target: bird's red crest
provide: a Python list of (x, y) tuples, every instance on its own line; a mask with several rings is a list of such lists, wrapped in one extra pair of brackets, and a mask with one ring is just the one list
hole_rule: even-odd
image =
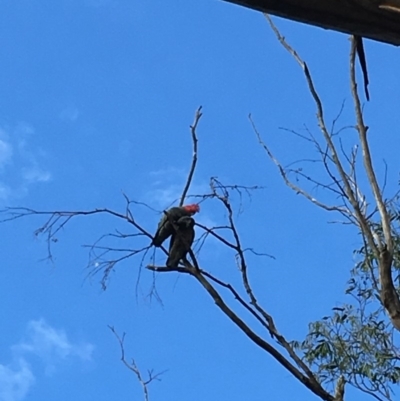
[(194, 214), (200, 211), (200, 208), (198, 204), (189, 204), (191, 205), (187, 205), (183, 207), (189, 212)]

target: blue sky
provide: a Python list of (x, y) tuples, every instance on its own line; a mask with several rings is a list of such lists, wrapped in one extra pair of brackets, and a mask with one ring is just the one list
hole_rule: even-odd
[[(199, 161), (191, 193), (206, 192), (210, 176), (217, 176), (223, 183), (266, 187), (244, 200), (244, 213), (236, 217), (245, 245), (272, 255), (277, 259), (250, 257), (250, 276), (259, 298), (288, 339), (301, 339), (307, 331), (307, 323), (320, 318), (345, 299), (342, 292), (354, 261), (352, 251), (360, 245), (356, 230), (331, 222), (339, 218), (315, 208), (285, 187), (277, 171), (258, 144), (247, 115), (251, 113), (263, 138), (284, 164), (315, 155), (309, 145), (280, 128), (318, 132), (313, 105), (300, 69), (275, 39), (262, 14), (221, 1), (52, 0), (0, 2), (0, 202), (3, 206), (25, 206), (43, 210), (86, 210), (105, 207), (124, 212), (123, 192), (135, 200), (148, 203), (157, 213), (142, 207), (134, 208), (136, 218), (150, 231), (154, 231), (162, 210), (178, 197), (192, 156), (189, 126), (196, 110), (202, 104), (204, 113), (198, 129)], [(46, 262), (46, 240), (33, 234), (44, 220), (35, 217), (1, 225), (2, 267), (0, 277), (2, 335), (0, 339), (0, 401), (85, 400), (140, 400), (143, 395), (135, 377), (121, 364), (118, 344), (106, 325), (126, 334), (126, 351), (143, 370), (168, 371), (150, 387), (151, 401), (164, 400), (184, 401), (217, 400), (310, 400), (317, 399), (233, 326), (191, 278), (161, 273), (155, 280), (163, 305), (147, 297), (154, 276), (145, 270), (136, 289), (140, 260), (134, 258), (118, 266), (106, 292), (101, 291), (99, 275), (87, 280), (88, 250), (80, 245), (90, 244), (116, 227), (129, 233), (130, 228), (108, 217), (95, 216), (73, 220), (60, 234), (53, 248), (54, 263)], [(398, 108), (400, 93), (398, 77), (399, 51), (392, 46), (365, 41), (370, 78), (371, 102), (364, 106), (378, 177), (383, 181), (384, 161), (388, 163), (388, 195), (398, 183)], [(341, 126), (354, 124), (348, 78), (349, 41), (345, 35), (275, 18), (283, 34), (308, 63), (326, 107), (327, 121), (335, 118), (345, 100)], [(203, 268), (230, 282), (239, 284), (234, 256), (211, 240), (198, 257)], [(197, 221), (209, 224), (224, 222), (224, 211), (213, 202), (204, 202)], [(367, 399), (350, 391), (353, 401)], [(128, 238), (124, 246), (135, 246), (135, 238)], [(164, 256), (157, 251), (155, 261), (162, 264)], [(350, 133), (346, 140), (351, 144), (356, 138)], [(330, 201), (322, 191), (314, 194)]]

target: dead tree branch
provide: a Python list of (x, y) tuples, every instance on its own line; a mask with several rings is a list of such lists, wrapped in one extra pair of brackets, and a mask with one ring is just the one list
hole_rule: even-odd
[[(272, 153), (270, 149), (262, 139), (260, 134), (256, 127), (251, 115), (249, 115), (249, 119), (260, 144), (264, 149), (269, 157), (277, 167), (286, 185), (298, 194), (300, 194), (310, 201), (315, 204), (319, 207), (328, 211), (336, 211), (340, 213), (345, 216), (351, 214), (347, 208), (342, 207), (335, 205), (329, 205), (321, 202), (305, 190), (299, 186), (293, 183), (289, 178), (287, 173), (285, 169)], [(323, 183), (319, 185), (324, 186)]]
[(334, 398), (327, 392), (320, 385), (313, 375), (311, 377), (300, 372), (295, 366), (270, 344), (259, 336), (235, 313), (229, 308), (220, 295), (199, 270), (193, 269), (191, 273), (209, 294), (217, 305), (222, 311), (234, 324), (238, 326), (245, 335), (249, 337), (252, 341), (269, 354), (275, 359), (297, 379), (315, 394), (325, 401), (334, 401)]
[(296, 354), (293, 349), (283, 336), (277, 330), (272, 316), (265, 311), (260, 305), (254, 293), (249, 281), (247, 263), (245, 256), (244, 249), (241, 243), (239, 234), (234, 221), (232, 206), (229, 199), (229, 194), (227, 190), (223, 190), (221, 196), (217, 191), (216, 185), (212, 185), (215, 181), (218, 185), (218, 189), (221, 190), (222, 185), (214, 179), (212, 182), (211, 187), (217, 198), (221, 201), (228, 213), (228, 221), (229, 227), (232, 232), (235, 242), (234, 247), (239, 264), (239, 268), (241, 272), (244, 288), (251, 302), (249, 302), (262, 317), (265, 323), (263, 325), (267, 328), (269, 332), (288, 353), (298, 366), (301, 370), (302, 369), (311, 380), (315, 379), (312, 372), (300, 358)]
[[(204, 238), (213, 237), (223, 246), (233, 252), (238, 262), (242, 288), (236, 288), (228, 282), (202, 269), (192, 249), (188, 251), (190, 261), (183, 257), (178, 267), (172, 268), (162, 266), (148, 265), (147, 269), (155, 273), (174, 272), (178, 274), (187, 274), (195, 279), (211, 297), (219, 308), (248, 338), (276, 360), (299, 381), (324, 401), (334, 401), (334, 397), (324, 389), (306, 362), (302, 360), (290, 343), (279, 331), (272, 316), (260, 304), (251, 286), (246, 250), (254, 251), (243, 244), (235, 220), (235, 215), (243, 212), (244, 208), (243, 196), (251, 196), (251, 191), (261, 187), (250, 187), (239, 185), (225, 185), (213, 176), (210, 180), (210, 193), (194, 195), (208, 202), (218, 202), (226, 212), (226, 222), (212, 228), (197, 224), (197, 227), (204, 229)], [(107, 208), (84, 211), (66, 211), (44, 212), (26, 208), (10, 208), (5, 211), (6, 215), (3, 221), (15, 220), (32, 215), (44, 216), (47, 221), (37, 230), (37, 234), (45, 234), (48, 242), (57, 240), (56, 235), (76, 216), (109, 215), (134, 227), (134, 232), (126, 234), (120, 230), (110, 234), (103, 235), (92, 245), (88, 245), (95, 267), (91, 274), (103, 272), (103, 285), (118, 263), (135, 255), (142, 254), (141, 267), (144, 258), (151, 246), (146, 244), (142, 246), (135, 244), (135, 249), (131, 249), (127, 246), (113, 245), (103, 245), (102, 240), (113, 240), (134, 239), (136, 243), (144, 239), (152, 241), (153, 237), (145, 227), (136, 220), (136, 216), (131, 209), (132, 205), (141, 203), (132, 201), (123, 193), (126, 204), (124, 212), (120, 213)], [(124, 336), (120, 337), (111, 326), (110, 328), (120, 343), (121, 359), (125, 366), (133, 372), (142, 386), (145, 401), (148, 400), (148, 384), (159, 376), (150, 374), (148, 379), (144, 379), (134, 360), (130, 363), (125, 359)], [(182, 194), (181, 205), (185, 200), (195, 171), (197, 159), (197, 145), (196, 128), (201, 117), (200, 107), (196, 113), (195, 120), (191, 128), (194, 153), (187, 181)], [(258, 334), (253, 327), (242, 318), (242, 314), (257, 324), (257, 328), (262, 328), (262, 334)], [(233, 297), (237, 311), (230, 307), (226, 300), (229, 296)], [(162, 252), (168, 254), (167, 250), (161, 247)], [(224, 269), (223, 275), (228, 270)]]
[[(355, 63), (357, 40), (353, 37), (351, 38), (350, 61), (350, 84), (356, 119), (356, 128), (361, 146), (364, 169), (379, 215), (382, 228), (382, 235), (377, 231), (367, 211), (367, 202), (357, 182), (356, 169), (356, 150), (352, 150), (350, 157), (346, 154), (340, 142), (341, 150), (350, 169), (350, 173), (347, 173), (336, 146), (333, 140), (333, 134), (328, 131), (325, 121), (322, 103), (315, 87), (307, 65), (287, 42), (276, 27), (269, 16), (264, 14), (278, 40), (302, 68), (309, 90), (317, 109), (317, 119), (320, 130), (329, 150), (331, 161), (340, 176), (340, 181), (333, 179), (339, 191), (343, 191), (343, 202), (348, 207), (342, 208), (337, 206), (329, 207), (318, 202), (302, 188), (290, 182), (286, 172), (265, 144), (260, 139), (260, 135), (256, 132), (260, 142), (273, 162), (277, 165), (285, 183), (297, 193), (300, 193), (318, 206), (326, 210), (337, 211), (348, 217), (350, 221), (358, 226), (366, 243), (371, 250), (378, 264), (380, 279), (380, 298), (394, 326), (400, 331), (400, 300), (393, 283), (392, 274), (392, 267), (394, 247), (393, 240), (393, 233), (391, 225), (391, 218), (378, 183), (372, 161), (367, 135), (368, 128), (364, 122), (361, 104), (357, 89), (355, 74)], [(334, 178), (329, 169), (325, 167), (330, 177)], [(374, 275), (371, 279), (375, 282)]]
[(134, 373), (142, 388), (143, 393), (145, 401), (149, 401), (149, 396), (148, 385), (152, 382), (156, 380), (161, 381), (160, 377), (165, 371), (155, 374), (154, 374), (152, 370), (148, 370), (148, 378), (144, 380), (144, 378), (136, 363), (132, 357), (131, 362), (127, 362), (125, 355), (125, 347), (124, 345), (125, 333), (123, 333), (122, 337), (119, 336), (114, 327), (108, 326), (111, 331), (115, 336), (119, 344), (121, 352), (121, 361), (128, 369)]
[(374, 249), (376, 258), (378, 260), (381, 289), (380, 293), (382, 302), (385, 307), (392, 322), (395, 327), (400, 331), (400, 300), (395, 288), (392, 277), (393, 247), (393, 239), (392, 235), (391, 220), (385, 202), (383, 201), (382, 192), (378, 184), (372, 162), (367, 136), (368, 127), (365, 125), (360, 100), (358, 95), (357, 86), (355, 75), (355, 64), (356, 42), (353, 36), (351, 40), (350, 63), (350, 75), (351, 89), (353, 97), (356, 117), (357, 121), (357, 128), (363, 153), (363, 158), (364, 166), (380, 216), (384, 239), (384, 243), (378, 242), (378, 249)]
[[(44, 224), (35, 231), (35, 236), (44, 235), (46, 240), (47, 252), (47, 259), (53, 261), (53, 256), (52, 245), (58, 241), (58, 236), (63, 228), (75, 218), (79, 216), (110, 215), (129, 224), (134, 227), (137, 232), (132, 234), (106, 234), (101, 236), (94, 244), (84, 246), (90, 248), (88, 267), (93, 269), (87, 276), (91, 277), (98, 273), (102, 272), (101, 287), (106, 289), (109, 276), (117, 264), (132, 257), (141, 253), (146, 254), (150, 248), (150, 244), (134, 249), (123, 247), (116, 247), (107, 245), (102, 246), (98, 243), (106, 238), (111, 237), (122, 239), (131, 238), (147, 238), (151, 240), (153, 237), (143, 226), (136, 221), (131, 212), (128, 204), (125, 214), (106, 208), (83, 211), (41, 211), (29, 208), (21, 207), (10, 207), (0, 211), (5, 216), (0, 222), (12, 221), (33, 216), (45, 216), (47, 219)], [(113, 254), (112, 258), (106, 259), (105, 255)], [(115, 256), (118, 254), (122, 254), (122, 256)], [(134, 202), (127, 200), (131, 203), (135, 203)], [(164, 252), (167, 251), (163, 248)]]
[(196, 166), (197, 162), (197, 156), (198, 152), (197, 145), (198, 141), (196, 131), (199, 122), (202, 116), (201, 110), (203, 109), (201, 105), (196, 111), (194, 121), (190, 128), (192, 140), (193, 148), (193, 152), (192, 161), (188, 176), (181, 198), (179, 206), (182, 206), (184, 202), (192, 181)]
[(270, 17), (266, 14), (264, 14), (278, 40), (287, 51), (291, 54), (302, 69), (310, 92), (317, 108), (317, 119), (319, 127), (325, 140), (331, 154), (332, 160), (340, 176), (346, 198), (349, 202), (353, 210), (351, 214), (356, 218), (357, 224), (364, 233), (366, 237), (368, 244), (374, 252), (375, 255), (379, 255), (379, 251), (381, 244), (380, 237), (373, 232), (369, 223), (362, 211), (357, 197), (352, 188), (352, 184), (339, 157), (336, 147), (328, 130), (325, 122), (323, 108), (321, 100), (316, 90), (310, 73), (307, 65), (300, 57), (294, 49), (290, 46), (274, 24)]
[[(356, 38), (355, 40), (354, 35), (351, 39), (350, 64), (350, 75), (351, 89), (353, 97), (357, 123), (356, 127), (358, 132), (363, 155), (364, 167), (380, 214), (386, 247), (391, 256), (393, 252), (393, 248), (391, 232), (390, 218), (389, 218), (385, 204), (382, 198), (382, 194), (377, 181), (374, 169), (372, 165), (372, 160), (367, 137), (367, 133), (368, 127), (365, 125), (360, 100), (358, 95), (355, 74)], [(379, 250), (381, 250), (383, 245), (378, 242)]]

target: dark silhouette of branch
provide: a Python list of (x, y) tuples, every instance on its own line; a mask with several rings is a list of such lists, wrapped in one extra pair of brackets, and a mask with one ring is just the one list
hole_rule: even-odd
[(265, 311), (260, 305), (253, 291), (249, 281), (247, 263), (245, 256), (245, 252), (240, 240), (240, 237), (234, 221), (232, 206), (229, 199), (229, 193), (219, 181), (218, 184), (218, 188), (219, 190), (223, 189), (222, 196), (218, 194), (216, 186), (212, 186), (212, 188), (218, 198), (223, 204), (228, 214), (228, 222), (234, 238), (236, 254), (239, 262), (239, 266), (242, 276), (242, 281), (246, 292), (250, 299), (250, 303), (263, 318), (266, 326), (272, 337), (276, 338), (279, 344), (284, 347), (284, 348), (299, 367), (304, 371), (311, 381), (315, 380), (314, 376), (310, 369), (307, 366), (296, 354), (291, 346), (281, 334), (277, 330), (272, 316)]
[[(34, 232), (36, 236), (42, 235), (46, 238), (47, 250), (47, 259), (53, 261), (52, 244), (58, 242), (58, 236), (61, 230), (74, 218), (80, 216), (105, 215), (111, 215), (127, 223), (135, 228), (138, 232), (131, 234), (108, 234), (102, 235), (93, 245), (84, 245), (90, 249), (88, 267), (93, 269), (89, 272), (88, 277), (91, 277), (98, 273), (102, 272), (101, 284), (104, 291), (107, 287), (107, 282), (111, 273), (117, 264), (134, 256), (143, 252), (146, 254), (150, 248), (150, 244), (134, 249), (122, 247), (118, 248), (107, 245), (103, 246), (98, 243), (109, 237), (113, 237), (123, 239), (134, 237), (139, 239), (139, 237), (153, 239), (152, 235), (141, 225), (135, 220), (128, 207), (126, 213), (124, 214), (105, 208), (83, 211), (41, 211), (29, 208), (21, 207), (11, 207), (0, 211), (5, 216), (0, 222), (13, 221), (32, 216), (44, 216), (48, 219)], [(105, 255), (121, 253), (124, 255), (105, 259)]]
[[(218, 240), (219, 245), (234, 251), (243, 288), (236, 288), (226, 280), (208, 272), (200, 266), (193, 249), (188, 249), (188, 257), (182, 257), (178, 266), (173, 268), (149, 264), (145, 268), (153, 273), (153, 286), (149, 296), (158, 296), (154, 280), (157, 273), (187, 274), (195, 279), (210, 296), (225, 315), (252, 341), (276, 360), (298, 380), (315, 394), (325, 401), (334, 401), (334, 397), (324, 389), (305, 361), (304, 362), (276, 326), (273, 318), (259, 302), (251, 286), (249, 275), (249, 268), (246, 258), (249, 251), (258, 256), (272, 256), (265, 253), (261, 253), (243, 245), (235, 221), (235, 216), (244, 212), (243, 196), (248, 196), (251, 201), (252, 191), (263, 188), (258, 186), (225, 185), (217, 177), (210, 177), (210, 193), (190, 195), (207, 201), (221, 204), (226, 212), (226, 222), (215, 227), (209, 227), (199, 224), (195, 226), (204, 230), (203, 244), (210, 236)], [(139, 267), (139, 275), (146, 256), (151, 246), (146, 244), (140, 245), (141, 241), (146, 240), (150, 242), (153, 238), (148, 229), (136, 219), (136, 215), (132, 210), (132, 205), (151, 207), (129, 199), (127, 195), (123, 193), (126, 204), (125, 209), (122, 213), (106, 208), (83, 211), (61, 211), (45, 212), (27, 208), (10, 208), (3, 211), (6, 217), (2, 221), (15, 220), (33, 215), (44, 216), (46, 221), (35, 233), (45, 235), (49, 244), (57, 239), (56, 235), (76, 216), (109, 215), (126, 224), (135, 231), (126, 233), (122, 230), (102, 235), (93, 245), (86, 245), (89, 249), (89, 264), (93, 268), (89, 276), (102, 273), (102, 285), (104, 289), (111, 273), (117, 264), (136, 255), (142, 255)], [(120, 337), (111, 326), (110, 328), (120, 343), (121, 351), (121, 359), (126, 367), (134, 372), (143, 389), (145, 401), (149, 400), (147, 385), (158, 376), (150, 373), (148, 381), (144, 379), (133, 359), (131, 363), (126, 361), (123, 342), (124, 336)], [(201, 116), (199, 107), (191, 129), (194, 151), (194, 155), (181, 200), (181, 205), (186, 197), (195, 171), (197, 159), (197, 147), (196, 128)], [(108, 245), (107, 240), (125, 240), (127, 239), (135, 243), (134, 248), (118, 244)], [(261, 336), (241, 316), (242, 314), (263, 327)], [(230, 308), (223, 297), (232, 296), (236, 302), (237, 312)], [(171, 220), (176, 235), (179, 235), (179, 227)], [(168, 255), (166, 248), (160, 247), (161, 251)], [(232, 262), (233, 271), (238, 271)], [(228, 265), (222, 274), (226, 274)], [(265, 338), (271, 339), (273, 345)], [(227, 232), (229, 240), (224, 236)]]
[[(216, 229), (218, 229), (218, 227), (209, 228), (199, 223), (196, 223), (196, 227), (197, 226), (203, 229), (206, 233), (211, 235), (220, 241), (227, 246), (233, 249), (235, 249), (235, 245), (232, 244), (227, 240), (215, 232)], [(227, 227), (222, 227), (229, 229), (229, 227), (225, 226)]]
[(197, 127), (202, 115), (201, 111), (202, 107), (201, 105), (197, 110), (195, 114), (194, 122), (190, 127), (192, 139), (193, 147), (193, 152), (192, 161), (188, 176), (187, 181), (184, 188), (179, 205), (182, 206), (184, 202), (192, 181), (196, 166), (197, 162), (197, 145), (198, 141), (196, 131)]
[(199, 270), (193, 268), (192, 274), (209, 294), (213, 299), (216, 304), (231, 321), (236, 325), (257, 345), (272, 356), (275, 359), (283, 366), (296, 378), (315, 394), (325, 401), (334, 401), (334, 398), (329, 393), (325, 391), (314, 377), (314, 376), (309, 377), (300, 372), (295, 366), (270, 344), (259, 336), (241, 319), (238, 316), (232, 309), (227, 306), (220, 295)]
[(149, 396), (148, 385), (156, 380), (161, 381), (160, 376), (167, 371), (163, 371), (154, 375), (153, 370), (148, 370), (147, 375), (148, 373), (148, 378), (144, 379), (143, 375), (139, 369), (133, 357), (130, 362), (127, 361), (125, 355), (125, 349), (124, 345), (125, 333), (123, 333), (122, 337), (119, 336), (114, 327), (108, 326), (111, 331), (115, 336), (119, 344), (121, 352), (121, 361), (128, 369), (134, 373), (142, 388), (143, 393), (145, 401), (149, 401)]

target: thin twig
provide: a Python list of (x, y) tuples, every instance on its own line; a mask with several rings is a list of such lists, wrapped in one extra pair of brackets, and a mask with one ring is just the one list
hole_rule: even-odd
[(344, 213), (348, 213), (348, 210), (337, 206), (331, 206), (321, 202), (300, 187), (296, 185), (289, 179), (285, 170), (278, 160), (277, 160), (268, 147), (262, 139), (260, 134), (257, 129), (251, 115), (249, 115), (249, 119), (252, 125), (254, 131), (261, 145), (264, 149), (270, 158), (278, 168), (281, 175), (284, 181), (292, 190), (308, 199), (310, 201), (320, 207), (328, 211), (338, 211)]

